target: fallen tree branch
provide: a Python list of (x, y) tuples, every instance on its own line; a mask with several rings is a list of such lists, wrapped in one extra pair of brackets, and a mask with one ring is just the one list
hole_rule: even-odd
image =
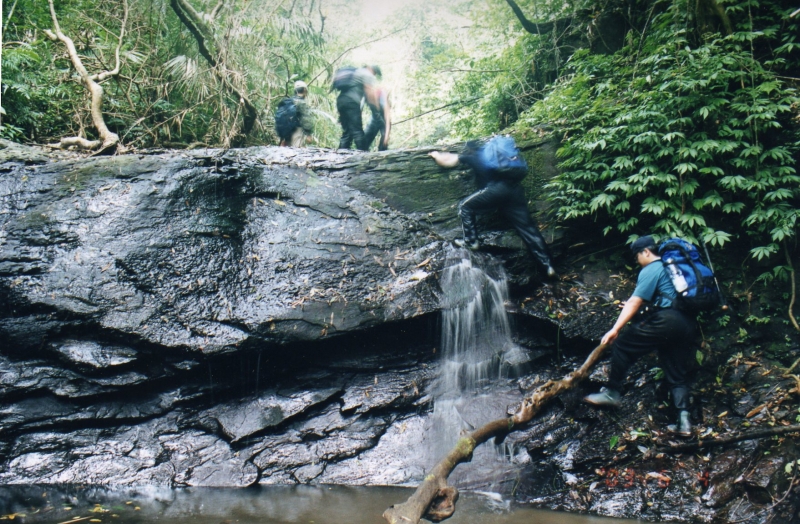
[(791, 425), (789, 426), (782, 426), (760, 429), (733, 435), (705, 440), (700, 439), (695, 442), (690, 442), (678, 444), (661, 445), (657, 448), (659, 451), (680, 452), (691, 451), (702, 448), (730, 444), (746, 440), (752, 440), (790, 433), (800, 432), (800, 425)]
[(459, 463), (470, 461), (475, 448), (493, 437), (501, 440), (509, 433), (529, 422), (550, 399), (572, 388), (588, 376), (590, 370), (601, 357), (607, 346), (602, 344), (593, 350), (580, 368), (557, 381), (550, 380), (537, 388), (528, 396), (524, 398), (518, 410), (513, 416), (489, 422), (459, 440), (454, 448), (431, 471), (408, 500), (402, 504), (390, 506), (383, 514), (383, 518), (391, 524), (418, 524), (423, 515), (438, 521), (453, 515), (458, 492), (455, 488), (447, 485), (447, 478)]

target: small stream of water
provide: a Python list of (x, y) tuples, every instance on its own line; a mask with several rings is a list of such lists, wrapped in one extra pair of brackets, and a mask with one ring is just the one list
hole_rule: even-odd
[[(151, 488), (110, 490), (103, 488), (57, 486), (0, 486), (0, 517), (26, 524), (66, 524), (77, 523), (136, 524), (156, 522), (172, 524), (386, 524), (381, 514), (390, 505), (408, 498), (412, 492), (410, 488), (325, 486), (273, 486), (265, 488), (231, 489), (196, 488), (189, 489)], [(491, 497), (467, 493), (460, 497), (456, 514), (445, 522), (452, 524), (617, 524), (631, 524), (636, 521), (602, 518), (517, 507)]]

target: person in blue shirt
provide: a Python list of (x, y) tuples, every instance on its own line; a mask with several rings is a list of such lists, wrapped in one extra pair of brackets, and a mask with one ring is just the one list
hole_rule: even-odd
[(670, 306), (677, 295), (675, 289), (657, 251), (656, 244), (652, 236), (644, 236), (631, 243), (631, 249), (641, 269), (633, 294), (626, 302), (615, 324), (602, 338), (601, 344), (611, 344), (611, 367), (607, 385), (598, 393), (589, 395), (583, 399), (593, 405), (615, 407), (619, 405), (627, 372), (640, 357), (653, 351), (657, 351), (666, 381), (670, 387), (674, 406), (679, 412), (677, 425), (668, 426), (669, 430), (683, 437), (691, 437), (692, 431), (689, 410), (690, 383), (689, 378), (689, 366), (696, 329), (696, 319)]

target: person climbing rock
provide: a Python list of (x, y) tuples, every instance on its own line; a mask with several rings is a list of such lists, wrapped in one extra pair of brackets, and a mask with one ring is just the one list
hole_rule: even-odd
[(377, 106), (378, 102), (375, 87), (377, 82), (376, 77), (382, 75), (379, 66), (365, 66), (360, 68), (348, 67), (343, 67), (336, 71), (332, 85), (332, 89), (338, 90), (337, 105), (340, 123), (342, 127), (342, 134), (339, 145), (339, 149), (348, 149), (353, 145), (359, 149), (364, 149), (364, 134), (361, 110), (362, 100), (366, 99), (367, 104)]
[(615, 407), (620, 406), (624, 383), (628, 370), (640, 357), (653, 351), (657, 351), (667, 383), (671, 389), (673, 403), (678, 412), (678, 424), (667, 426), (670, 431), (682, 437), (689, 437), (693, 434), (689, 410), (690, 383), (689, 378), (689, 364), (693, 355), (693, 343), (696, 331), (696, 319), (672, 306), (677, 294), (671, 279), (658, 254), (654, 238), (648, 235), (639, 238), (629, 246), (637, 263), (642, 267), (632, 296), (627, 300), (614, 325), (602, 338), (602, 344), (611, 344), (611, 367), (607, 384), (598, 392), (584, 397), (585, 402), (597, 406)]
[[(494, 211), (500, 211), (516, 230), (541, 268), (549, 278), (554, 278), (558, 275), (552, 265), (552, 259), (549, 249), (534, 220), (529, 213), (521, 181), (527, 172), (527, 167), (510, 137), (496, 136), (483, 146), (477, 141), (468, 142), (461, 154), (436, 151), (428, 153), (440, 167), (451, 168), (463, 164), (472, 168), (479, 190), (460, 202), (458, 209), (462, 224), (463, 238), (455, 241), (456, 245), (473, 250), (480, 249), (477, 225), (477, 215)], [(519, 166), (514, 169), (497, 168), (505, 162), (509, 163), (520, 162)], [(486, 153), (493, 149), (498, 149), (488, 162)], [(508, 153), (502, 153), (507, 147)], [(502, 158), (511, 154), (511, 158)], [(519, 160), (512, 156), (517, 155)]]

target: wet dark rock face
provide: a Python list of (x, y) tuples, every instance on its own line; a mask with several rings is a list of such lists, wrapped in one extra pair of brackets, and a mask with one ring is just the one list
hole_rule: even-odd
[[(438, 170), (423, 149), (372, 154), (276, 148), (156, 154), (87, 159), (59, 158), (28, 148), (0, 142), (0, 484), (93, 484), (111, 486), (242, 486), (280, 484), (416, 485), (441, 457), (431, 437), (432, 388), (439, 368), (439, 280), (447, 241), (460, 233), (455, 204), (473, 188), (467, 172)], [(583, 406), (581, 396), (603, 383), (605, 368), (601, 365), (586, 385), (553, 401), (528, 428), (513, 433), (490, 454), (458, 469), (451, 479), (464, 488), (511, 493), (517, 501), (550, 508), (664, 522), (766, 522), (770, 515), (793, 521), (796, 494), (776, 511), (765, 511), (788, 487), (784, 454), (769, 454), (750, 441), (728, 449), (675, 455), (657, 449), (672, 415), (663, 405), (666, 397), (646, 358), (632, 372), (622, 409), (613, 413)], [(490, 217), (481, 226), (488, 252), (502, 259), (509, 273), (515, 340), (524, 354), (509, 377), (485, 388), (490, 407), (464, 406), (463, 414), (473, 425), (504, 416), (532, 388), (575, 368), (617, 315), (615, 300), (628, 295), (633, 278), (606, 264), (568, 266), (565, 246), (556, 245), (564, 280), (543, 286), (519, 239)], [(774, 405), (774, 390), (758, 389), (766, 376), (749, 361), (735, 361), (724, 378), (742, 386), (737, 398), (695, 394), (693, 417), (702, 431), (721, 430), (715, 415), (727, 410), (731, 421), (769, 422), (770, 412), (752, 414), (762, 404)], [(772, 384), (786, 393), (791, 380)]]
[[(457, 222), (454, 211), (439, 200), (446, 212), (401, 212), (385, 203), (385, 196), (357, 189), (387, 169), (399, 179), (397, 193), (413, 199), (415, 180), (434, 166), (423, 152), (407, 155), (402, 164), (389, 154), (366, 160), (352, 154), (272, 148), (55, 160), (36, 150), (4, 142), (0, 172), (0, 429), (0, 483), (71, 483), (245, 486), (260, 482), (309, 482), (324, 472), (326, 463), (343, 460), (371, 447), (397, 418), (414, 409), (430, 378), (431, 316), (438, 308), (436, 271), (441, 267), (442, 234), (449, 235)], [(456, 201), (470, 187), (466, 176), (442, 177), (421, 191)], [(408, 176), (401, 175), (416, 158), (421, 167)]]
[[(435, 373), (439, 302), (437, 274), (443, 263), (443, 244), (460, 230), (455, 204), (473, 188), (469, 174), (462, 170), (443, 171), (421, 150), (368, 155), (276, 148), (78, 158), (2, 142), (0, 152), (0, 484), (75, 483), (119, 485), (226, 486), (323, 481), (356, 484), (412, 482), (420, 466), (387, 471), (377, 463), (359, 469), (352, 467), (367, 450), (381, 457), (405, 455), (403, 434), (430, 406), (429, 385)], [(508, 232), (493, 231), (499, 251), (520, 259), (518, 239)], [(529, 280), (536, 270), (523, 262), (523, 278)]]
[[(23, 352), (46, 341), (54, 351), (67, 356), (54, 332), (83, 331), (90, 322), (107, 339), (120, 334), (128, 342), (180, 349), (185, 353), (216, 354), (255, 344), (286, 344), (432, 312), (437, 303), (423, 279), (438, 251), (437, 236), (408, 217), (390, 209), (381, 210), (380, 200), (349, 188), (346, 174), (331, 170), (334, 159), (346, 165), (346, 158), (319, 159), (318, 172), (292, 164), (272, 168), (270, 156), (283, 153), (266, 149), (242, 152), (212, 152), (178, 156), (129, 156), (24, 167), (7, 163), (2, 191), (4, 239), (0, 261), (7, 315), (14, 319), (3, 329), (15, 350)], [(94, 348), (96, 354), (123, 350), (113, 349)]]

